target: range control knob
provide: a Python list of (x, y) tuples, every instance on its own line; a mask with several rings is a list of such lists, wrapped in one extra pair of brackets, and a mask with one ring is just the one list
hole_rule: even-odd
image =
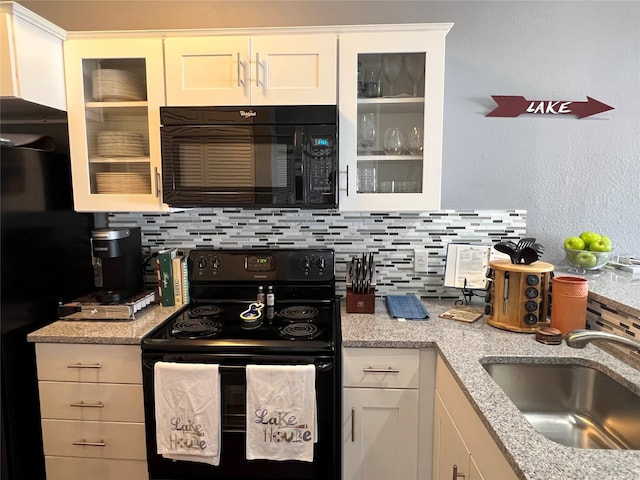
[(324, 257), (320, 257), (317, 262), (317, 264), (318, 268), (322, 270), (322, 269), (326, 268), (326, 261)]
[(197, 262), (198, 268), (202, 269), (206, 267), (207, 266), (207, 262), (206, 258), (202, 257), (199, 257)]
[(302, 267), (306, 270), (310, 269), (311, 265), (311, 261), (309, 257), (307, 256), (305, 256), (302, 261)]
[(529, 313), (525, 315), (524, 320), (527, 325), (532, 325), (536, 324), (538, 320), (536, 315), (532, 313)]
[(214, 257), (212, 261), (212, 268), (215, 270), (219, 269), (221, 265), (221, 261), (218, 257)]

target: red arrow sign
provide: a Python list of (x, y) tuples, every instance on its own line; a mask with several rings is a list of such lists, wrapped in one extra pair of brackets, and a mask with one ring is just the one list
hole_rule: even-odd
[(485, 116), (490, 117), (516, 117), (522, 114), (542, 114), (565, 115), (569, 114), (576, 115), (579, 119), (614, 109), (614, 108), (587, 96), (587, 102), (536, 100), (527, 100), (521, 96), (491, 96), (499, 106)]

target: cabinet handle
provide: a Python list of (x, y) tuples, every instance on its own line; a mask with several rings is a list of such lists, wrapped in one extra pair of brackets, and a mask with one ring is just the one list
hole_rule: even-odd
[(81, 440), (72, 442), (72, 445), (81, 446), (97, 446), (102, 447), (106, 446), (106, 442), (103, 440), (101, 440), (97, 442), (91, 442), (87, 441), (84, 439)]
[(259, 52), (256, 52), (256, 86), (258, 87), (260, 86), (259, 77), (259, 64), (260, 66), (259, 59)]
[(77, 407), (98, 408), (102, 408), (105, 406), (103, 402), (100, 401), (95, 403), (86, 403), (83, 401), (81, 401), (77, 403), (72, 403), (71, 402), (70, 407)]
[(368, 367), (367, 368), (363, 368), (363, 372), (366, 373), (393, 373), (395, 374), (400, 373), (400, 370), (389, 367), (387, 369)]
[(464, 479), (465, 478), (465, 474), (463, 473), (458, 473), (458, 469), (457, 465), (453, 465), (453, 473), (452, 480), (456, 480), (460, 478)]
[(160, 184), (160, 174), (158, 170), (158, 167), (154, 167), (155, 179), (156, 198), (160, 198), (161, 193)]
[(346, 195), (348, 198), (349, 194), (349, 165), (346, 165)]
[(351, 434), (352, 442), (355, 442), (355, 408), (352, 408), (351, 413), (352, 413), (351, 420)]
[(68, 363), (67, 368), (92, 368), (96, 369), (98, 368), (102, 368), (102, 366), (100, 363), (90, 364), (86, 364), (78, 363), (76, 364), (69, 364)]
[(241, 52), (237, 52), (237, 86), (240, 87), (242, 83), (241, 81), (240, 72), (241, 68), (240, 62), (241, 64), (240, 53)]

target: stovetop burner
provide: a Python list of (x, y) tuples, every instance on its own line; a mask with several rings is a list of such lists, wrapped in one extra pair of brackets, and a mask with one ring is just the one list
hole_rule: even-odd
[(293, 340), (311, 340), (317, 337), (320, 333), (320, 331), (316, 325), (306, 322), (298, 322), (296, 323), (291, 323), (285, 326), (280, 329), (280, 335), (285, 338)]
[(284, 318), (294, 320), (310, 320), (317, 316), (319, 312), (316, 308), (308, 306), (294, 306), (285, 308), (278, 312), (278, 315)]
[(215, 336), (221, 332), (223, 328), (223, 323), (204, 318), (187, 318), (175, 322), (171, 331), (171, 334), (174, 338), (187, 339), (210, 338)]
[(219, 315), (223, 310), (222, 308), (216, 305), (200, 305), (190, 309), (188, 313), (190, 317), (197, 318), (210, 318), (214, 316)]

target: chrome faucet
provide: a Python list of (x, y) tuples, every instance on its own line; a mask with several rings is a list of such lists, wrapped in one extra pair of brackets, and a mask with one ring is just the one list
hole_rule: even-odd
[(583, 329), (577, 329), (568, 333), (565, 338), (566, 343), (569, 347), (578, 348), (584, 348), (589, 343), (595, 341), (602, 341), (623, 346), (637, 352), (635, 353), (640, 353), (640, 342), (624, 337), (606, 332)]

